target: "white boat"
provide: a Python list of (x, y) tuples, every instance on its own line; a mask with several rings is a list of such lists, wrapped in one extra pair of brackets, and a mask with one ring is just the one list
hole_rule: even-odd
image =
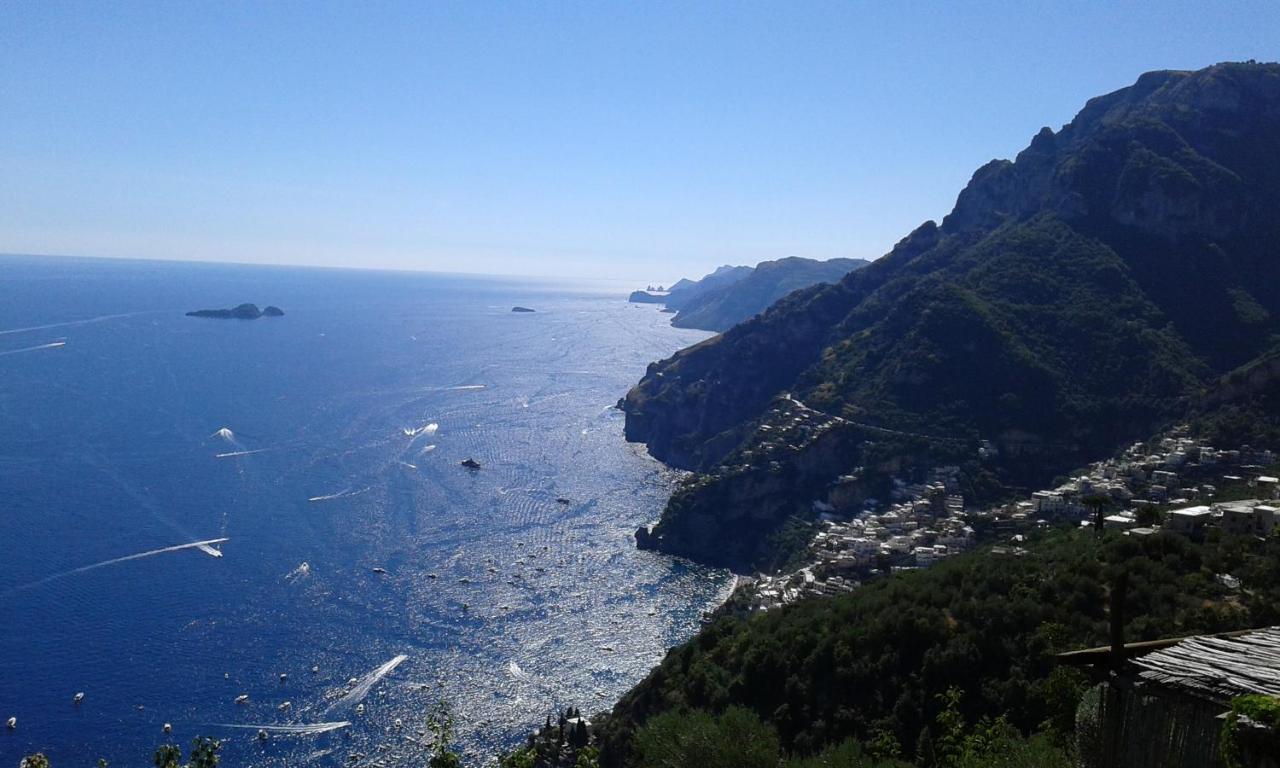
[(74, 703), (79, 704), (84, 700), (85, 694), (82, 692), (77, 692), (73, 698)]
[(16, 717), (10, 717), (7, 721), (7, 728), (11, 730), (16, 729), (17, 722)]
[(248, 703), (249, 697), (246, 693), (236, 697), (235, 703), (239, 705), (243, 705)]
[(291, 708), (291, 701), (286, 701), (279, 705), (278, 709), (281, 711), (289, 711)]
[(365, 706), (362, 702), (356, 706), (355, 710), (356, 714), (362, 716), (365, 711)]

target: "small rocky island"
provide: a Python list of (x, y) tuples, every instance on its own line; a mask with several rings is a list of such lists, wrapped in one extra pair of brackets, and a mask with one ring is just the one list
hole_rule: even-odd
[(516, 313), (532, 313), (537, 311), (527, 307), (520, 306), (516, 306), (512, 308), (511, 312)]
[(253, 320), (262, 317), (279, 317), (284, 315), (283, 311), (277, 307), (270, 305), (260, 310), (255, 304), (245, 303), (231, 309), (205, 309), (187, 312), (185, 316), (221, 319), (230, 319)]

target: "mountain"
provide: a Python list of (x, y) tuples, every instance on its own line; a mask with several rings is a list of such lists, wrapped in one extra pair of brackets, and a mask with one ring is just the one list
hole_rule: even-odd
[(681, 279), (666, 292), (634, 291), (628, 300), (634, 303), (658, 303), (678, 313), (671, 323), (678, 327), (722, 331), (765, 310), (769, 306), (792, 291), (820, 283), (835, 282), (851, 271), (865, 266), (870, 262), (860, 259), (835, 259), (824, 261), (793, 257), (763, 262), (754, 267), (724, 265), (699, 280)]
[[(623, 402), (628, 440), (645, 442), (652, 455), (670, 464), (700, 472), (673, 496), (650, 541), (662, 550), (744, 570), (775, 566), (804, 541), (814, 501), (832, 501), (831, 484), (839, 478), (844, 504), (886, 497), (895, 479), (912, 480), (939, 463), (961, 466), (965, 496), (981, 503), (1048, 480), (1177, 419), (1212, 416), (1226, 407), (1213, 396), (1225, 381), (1263, 380), (1273, 390), (1277, 378), (1239, 372), (1275, 368), (1260, 362), (1280, 347), (1280, 64), (1226, 63), (1193, 72), (1158, 71), (1142, 75), (1134, 85), (1091, 100), (1060, 132), (1042, 129), (1014, 161), (994, 160), (977, 171), (941, 224), (926, 221), (887, 255), (837, 282), (791, 292), (762, 314), (652, 366)], [(1274, 396), (1254, 391), (1235, 422), (1248, 426)]]
[(748, 275), (729, 284), (702, 290), (698, 294), (680, 302), (679, 311), (672, 321), (673, 326), (722, 332), (735, 325), (762, 312), (775, 302), (793, 291), (820, 283), (835, 283), (851, 271), (867, 266), (870, 262), (860, 259), (835, 259), (823, 261), (793, 257), (759, 263)]
[[(1076, 530), (1054, 532), (1027, 541), (1023, 552), (981, 550), (950, 558), (930, 568), (877, 579), (852, 592), (829, 598), (814, 598), (762, 614), (721, 616), (686, 644), (673, 649), (647, 677), (620, 700), (603, 724), (601, 765), (635, 765), (645, 743), (663, 735), (643, 726), (659, 722), (664, 713), (722, 712), (735, 706), (749, 709), (773, 727), (786, 750), (807, 756), (850, 738), (865, 742), (890, 740), (919, 765), (1046, 766), (1040, 761), (987, 760), (958, 763), (929, 760), (928, 752), (941, 733), (939, 717), (954, 690), (962, 724), (1003, 717), (1022, 732), (1045, 731), (1067, 744), (1076, 733), (1078, 704), (1091, 682), (1080, 671), (1056, 664), (1055, 653), (1109, 642), (1110, 598), (1117, 573), (1127, 573), (1124, 638), (1131, 642), (1271, 625), (1280, 617), (1280, 539), (1245, 537), (1195, 543), (1175, 534), (1139, 539)], [(1207, 575), (1230, 567), (1247, 586), (1233, 594)], [(877, 762), (815, 762), (806, 765), (884, 765)], [(712, 755), (730, 751), (720, 744)]]

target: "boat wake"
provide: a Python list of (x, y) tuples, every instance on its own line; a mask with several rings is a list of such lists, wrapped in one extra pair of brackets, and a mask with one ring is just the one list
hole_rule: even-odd
[(308, 561), (304, 561), (300, 565), (285, 576), (286, 581), (291, 582), (307, 578), (311, 573), (311, 568)]
[(351, 721), (335, 721), (329, 722), (310, 724), (280, 725), (272, 725), (262, 724), (258, 725), (219, 723), (210, 723), (210, 727), (218, 727), (247, 730), (264, 731), (271, 733), (285, 735), (312, 735), (330, 732), (351, 726)]
[(0, 351), (0, 356), (4, 356), (47, 349), (58, 348), (66, 345), (66, 341), (61, 340), (39, 345), (11, 350)]
[(190, 549), (197, 549), (213, 557), (220, 558), (223, 553), (214, 547), (230, 539), (223, 537), (167, 547), (116, 558), (62, 572), (27, 584), (12, 588), (8, 593), (34, 588), (56, 580), (113, 565), (167, 553)]
[(261, 449), (245, 450), (221, 453), (215, 454), (215, 458), (221, 459), (251, 455), (271, 450), (266, 448)]
[(414, 438), (423, 435), (430, 435), (435, 434), (439, 427), (438, 423), (429, 423), (421, 427), (415, 429), (407, 428), (402, 428), (403, 434), (407, 437)]
[(327, 708), (325, 712), (331, 712), (336, 709), (353, 706), (359, 703), (379, 681), (385, 677), (409, 657), (401, 653), (358, 680), (346, 693)]
[(60, 322), (35, 326), (20, 328), (0, 330), (0, 335), (8, 335), (40, 330), (83, 325), (114, 319), (130, 317), (155, 313), (155, 310), (126, 313), (105, 315), (81, 320)]
[(524, 682), (528, 682), (532, 680), (532, 676), (527, 672), (524, 671), (514, 660), (508, 663), (508, 673), (515, 679)]
[(370, 490), (370, 486), (356, 490), (349, 489), (332, 494), (314, 496), (309, 498), (308, 501), (313, 503), (349, 497), (362, 494)]

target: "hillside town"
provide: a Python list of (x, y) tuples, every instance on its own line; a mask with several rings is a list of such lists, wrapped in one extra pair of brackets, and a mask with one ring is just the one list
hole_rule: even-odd
[(1015, 555), (1028, 532), (1055, 526), (1101, 526), (1133, 536), (1151, 536), (1165, 532), (1199, 538), (1215, 527), (1229, 534), (1267, 536), (1280, 524), (1280, 478), (1273, 472), (1278, 458), (1272, 451), (1249, 448), (1220, 449), (1189, 435), (1182, 425), (1154, 442), (1133, 444), (1115, 458), (1093, 463), (1086, 471), (1053, 488), (1036, 491), (1026, 499), (987, 509), (969, 509), (960, 491), (960, 467), (935, 467), (923, 484), (894, 480), (891, 502), (884, 508), (874, 499), (865, 501), (861, 510), (850, 517), (836, 514), (844, 487), (853, 485), (854, 477), (840, 478), (830, 489), (826, 500), (813, 502), (820, 524), (808, 552), (808, 563), (795, 571), (743, 580), (738, 605), (750, 611), (768, 611), (805, 598), (851, 591), (878, 573), (923, 568), (983, 543), (993, 543), (995, 549)]

